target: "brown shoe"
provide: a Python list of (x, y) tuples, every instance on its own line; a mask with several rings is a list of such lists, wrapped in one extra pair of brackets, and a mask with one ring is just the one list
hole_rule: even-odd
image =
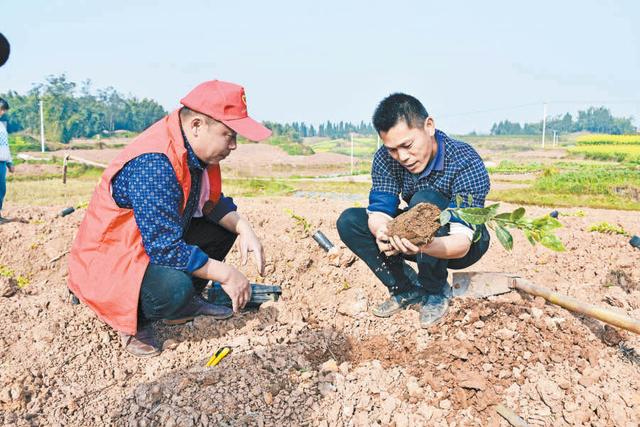
[(211, 316), (217, 320), (222, 320), (230, 318), (233, 314), (233, 312), (231, 308), (225, 306), (213, 304), (198, 296), (194, 296), (190, 302), (177, 314), (175, 319), (167, 319), (163, 320), (163, 323), (169, 325), (179, 325), (193, 320), (197, 316)]
[(161, 350), (155, 338), (151, 324), (149, 324), (138, 329), (137, 333), (134, 335), (128, 335), (121, 332), (119, 334), (125, 350), (131, 354), (138, 357), (152, 357), (158, 355), (161, 351)]

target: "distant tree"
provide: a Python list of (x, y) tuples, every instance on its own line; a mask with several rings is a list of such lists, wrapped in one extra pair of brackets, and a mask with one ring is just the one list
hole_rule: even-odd
[[(570, 132), (583, 131), (601, 133), (620, 134), (635, 133), (637, 129), (632, 122), (632, 118), (628, 117), (616, 118), (612, 116), (610, 110), (604, 107), (589, 107), (587, 110), (579, 111), (576, 121), (574, 121), (572, 115), (568, 113), (554, 117), (548, 118), (546, 124), (547, 129), (566, 133)], [(513, 123), (506, 120), (498, 123), (494, 123), (491, 129), (491, 134), (495, 135), (514, 134), (540, 134), (542, 131), (542, 121), (527, 123), (521, 126), (519, 123)]]
[(140, 100), (132, 96), (124, 97), (111, 87), (99, 91), (97, 96), (92, 95), (91, 80), (82, 81), (78, 91), (77, 84), (68, 80), (65, 74), (56, 76), (48, 76), (45, 83), (35, 85), (25, 96), (12, 91), (0, 96), (8, 100), (12, 108), (8, 117), (8, 131), (13, 132), (22, 130), (35, 133), (39, 131), (39, 101), (43, 100), (46, 138), (52, 141), (66, 142), (77, 137), (91, 137), (102, 132), (109, 132), (119, 129), (140, 132), (167, 113), (155, 100), (145, 99)]

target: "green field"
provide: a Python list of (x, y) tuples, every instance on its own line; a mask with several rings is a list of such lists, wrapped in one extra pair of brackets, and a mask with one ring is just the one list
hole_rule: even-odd
[[(304, 143), (304, 145), (310, 147), (313, 151), (318, 153), (327, 152), (349, 155), (351, 154), (351, 143), (350, 139), (330, 139), (308, 138)], [(353, 151), (354, 157), (371, 159), (373, 156), (377, 148), (377, 139), (374, 137), (353, 137)]]
[(606, 145), (580, 145), (569, 149), (570, 153), (582, 155), (586, 158), (597, 160), (611, 160), (619, 162), (625, 162), (637, 164), (640, 164), (640, 144), (636, 145), (630, 144), (625, 144), (617, 145), (610, 144)]
[(621, 135), (599, 134), (593, 134), (589, 135), (582, 135), (576, 138), (576, 145), (624, 145), (631, 144), (640, 145), (640, 135)]

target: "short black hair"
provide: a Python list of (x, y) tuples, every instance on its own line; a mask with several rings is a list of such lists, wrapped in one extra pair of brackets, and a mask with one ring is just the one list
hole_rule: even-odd
[(5, 110), (5, 111), (10, 109), (8, 102), (2, 98), (0, 98), (0, 109)]
[(422, 127), (428, 116), (428, 112), (419, 100), (412, 96), (402, 93), (393, 93), (381, 101), (374, 112), (373, 119), (373, 124), (377, 132), (386, 132), (397, 124), (401, 120), (405, 122), (409, 128)]

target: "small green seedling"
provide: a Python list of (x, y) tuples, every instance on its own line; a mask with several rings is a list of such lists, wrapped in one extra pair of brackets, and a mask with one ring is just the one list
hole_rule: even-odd
[(295, 214), (291, 209), (287, 209), (286, 211), (296, 222), (298, 226), (302, 228), (303, 232), (305, 235), (309, 235), (311, 230), (312, 226), (307, 220), (307, 219), (302, 216)]
[(605, 234), (612, 234), (628, 236), (628, 233), (624, 230), (622, 226), (618, 225), (614, 225), (606, 222), (600, 222), (591, 225), (588, 229), (589, 232), (597, 232)]

